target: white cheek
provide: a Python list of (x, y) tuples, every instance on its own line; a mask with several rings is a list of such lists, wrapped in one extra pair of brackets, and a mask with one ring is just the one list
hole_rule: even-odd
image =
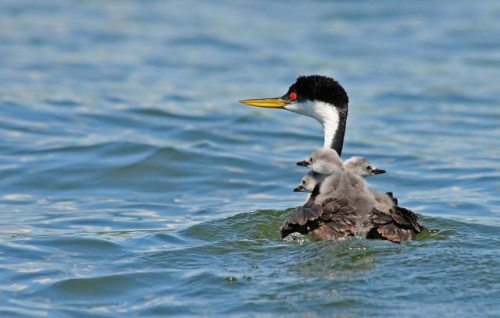
[(306, 188), (307, 192), (312, 192), (314, 189), (314, 185), (309, 183), (310, 184), (306, 184), (305, 190)]
[(283, 107), (287, 110), (307, 116), (311, 117), (316, 118), (314, 115), (314, 107), (312, 102), (308, 101), (305, 102), (297, 103), (291, 103)]
[(286, 105), (285, 104), (284, 108), (289, 111), (305, 115), (303, 107), (301, 107), (301, 104), (297, 103), (291, 103)]

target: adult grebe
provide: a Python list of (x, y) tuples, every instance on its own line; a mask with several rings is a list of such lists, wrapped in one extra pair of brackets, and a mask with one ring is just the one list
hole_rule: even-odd
[[(333, 171), (321, 182), (316, 184), (308, 201), (286, 220), (281, 229), (283, 237), (294, 232), (307, 233), (311, 232), (318, 238), (323, 240), (338, 239), (348, 236), (355, 235), (368, 238), (384, 239), (394, 242), (403, 242), (412, 238), (423, 229), (416, 215), (409, 210), (397, 206), (392, 199), (377, 203), (376, 196), (366, 185), (365, 181), (360, 177), (344, 170), (342, 162), (338, 162), (329, 167)], [(283, 109), (314, 118), (323, 126), (324, 134), (324, 148), (331, 148), (340, 156), (342, 152), (348, 112), (348, 95), (342, 86), (332, 78), (317, 75), (299, 77), (283, 96), (275, 98), (245, 99), (239, 102), (251, 106)]]

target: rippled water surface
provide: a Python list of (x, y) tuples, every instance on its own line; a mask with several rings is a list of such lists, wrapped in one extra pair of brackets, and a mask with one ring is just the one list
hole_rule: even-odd
[[(288, 316), (500, 316), (500, 79), (500, 5), (499, 1), (411, 2), (387, 1), (146, 1), (41, 1), (5, 0), (0, 5), (0, 317), (136, 317), (183, 315)], [(283, 111), (251, 108), (236, 103), (238, 99), (282, 95), (299, 74), (331, 75), (342, 83), (351, 97), (344, 156), (363, 155), (389, 172), (370, 179), (371, 186), (395, 193), (402, 204), (420, 214), (425, 224), (439, 232), (421, 234), (416, 241), (399, 245), (353, 238), (342, 242), (307, 242), (301, 245), (281, 241), (278, 230), (281, 221), (305, 198), (291, 191), (304, 172), (294, 164), (322, 144), (322, 130), (314, 120)]]

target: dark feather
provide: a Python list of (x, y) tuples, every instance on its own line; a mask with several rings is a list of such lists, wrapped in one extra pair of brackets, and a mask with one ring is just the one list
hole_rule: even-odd
[(344, 200), (340, 200), (336, 202), (329, 202), (324, 208), (324, 216), (328, 214), (329, 220), (319, 223), (317, 229), (313, 230), (313, 235), (320, 240), (335, 240), (344, 238), (348, 236), (352, 236), (355, 234), (356, 222), (356, 210)]
[(311, 203), (297, 208), (292, 215), (291, 215), (286, 219), (281, 227), (281, 233), (283, 238), (289, 234), (294, 232), (298, 232), (303, 234), (307, 234), (312, 223), (316, 222), (321, 217), (322, 213), (322, 208), (320, 205)]
[(304, 234), (311, 232), (316, 237), (321, 240), (330, 240), (339, 239), (348, 236), (354, 235), (356, 220), (356, 212), (354, 208), (350, 206), (346, 200), (332, 198), (325, 201), (322, 205), (314, 204), (309, 201), (303, 206), (296, 209), (295, 212), (286, 219), (281, 228), (282, 237), (286, 237), (289, 233), (298, 232)]
[(376, 239), (384, 239), (396, 243), (401, 243), (413, 238), (425, 228), (420, 223), (416, 214), (409, 210), (408, 209), (397, 206), (394, 208), (387, 212), (380, 211), (376, 209), (372, 209), (371, 221), (374, 226), (368, 233), (367, 238)]

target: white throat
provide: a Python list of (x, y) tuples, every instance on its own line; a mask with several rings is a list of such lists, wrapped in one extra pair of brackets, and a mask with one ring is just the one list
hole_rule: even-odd
[(339, 115), (338, 111), (334, 106), (324, 102), (320, 101), (308, 101), (300, 103), (293, 103), (289, 104), (284, 107), (287, 110), (304, 115), (310, 117), (315, 118), (323, 126), (324, 132), (324, 147), (329, 149), (338, 129), (339, 125)]

